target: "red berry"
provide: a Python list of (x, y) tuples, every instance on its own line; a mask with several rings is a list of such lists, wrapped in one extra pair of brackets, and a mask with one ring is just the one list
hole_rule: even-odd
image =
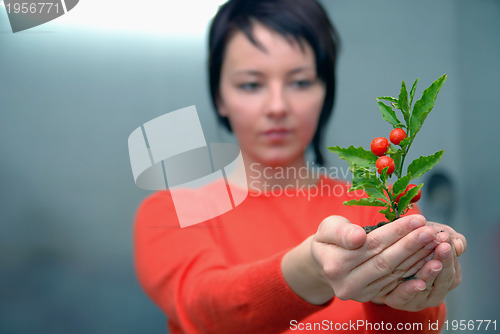
[[(412, 198), (411, 202), (414, 203), (420, 200), (421, 196), (421, 190), (419, 190), (417, 194), (418, 195), (416, 195)], [(415, 187), (417, 186), (415, 184), (411, 184), (407, 186), (406, 191), (406, 192)]]
[(371, 143), (371, 152), (377, 156), (383, 156), (386, 152), (390, 144), (387, 138), (382, 137), (378, 137), (374, 139), (373, 139)]
[[(395, 200), (397, 204), (398, 203), (401, 197), (405, 195), (408, 191), (417, 186), (414, 184), (409, 184), (406, 189), (400, 195), (399, 194)], [(421, 190), (419, 190), (417, 194), (412, 198), (411, 202), (414, 203), (420, 200), (421, 196)]]
[(376, 162), (376, 167), (378, 171), (379, 174), (382, 174), (383, 169), (387, 167), (388, 167), (387, 174), (387, 175), (391, 175), (394, 172), (395, 168), (395, 164), (392, 158), (387, 156), (382, 156), (378, 158)]
[(399, 128), (396, 128), (392, 130), (389, 137), (391, 142), (396, 145), (399, 145), (401, 141), (407, 137), (407, 135), (405, 131), (403, 129)]

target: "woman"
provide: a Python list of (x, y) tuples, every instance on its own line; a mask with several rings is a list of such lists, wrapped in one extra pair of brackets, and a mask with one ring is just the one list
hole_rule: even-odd
[[(323, 9), (314, 0), (232, 0), (221, 7), (211, 25), (209, 70), (212, 99), (223, 124), (233, 131), (240, 145), (250, 193), (242, 204), (225, 214), (197, 225), (180, 230), (169, 191), (159, 192), (147, 199), (138, 210), (135, 232), (135, 258), (140, 283), (149, 295), (167, 315), (171, 333), (275, 333), (299, 330), (365, 333), (395, 330), (399, 332), (426, 333), (437, 329), (429, 325), (445, 319), (444, 296), (460, 283), (460, 267), (456, 257), (465, 251), (465, 238), (446, 226), (428, 223), (419, 215), (409, 215), (366, 235), (360, 225), (370, 225), (380, 217), (378, 209), (345, 207), (341, 203), (351, 196), (345, 183), (311, 172), (305, 158), (306, 149), (312, 144), (318, 163), (323, 161), (320, 153), (321, 133), (333, 106), (336, 42), (334, 31)], [(299, 169), (308, 173), (290, 173)]]

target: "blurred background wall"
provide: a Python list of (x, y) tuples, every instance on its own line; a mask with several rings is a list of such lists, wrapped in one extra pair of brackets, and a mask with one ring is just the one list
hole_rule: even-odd
[[(132, 258), (132, 229), (136, 207), (150, 193), (135, 187), (130, 167), (127, 144), (128, 135), (141, 124), (165, 113), (190, 105), (196, 105), (208, 141), (231, 140), (217, 126), (209, 100), (206, 73), (206, 27), (210, 17), (222, 1), (202, 2), (150, 0), (140, 4), (114, 1), (106, 7), (98, 1), (85, 0), (63, 17), (38, 27), (14, 34), (10, 30), (5, 7), (0, 8), (0, 333), (165, 333), (165, 317), (145, 296), (136, 281)], [(342, 38), (338, 80), (338, 98), (324, 145), (368, 146), (371, 138), (387, 135), (391, 128), (380, 117), (375, 97), (383, 95), (397, 96), (402, 79), (410, 86), (416, 78), (420, 78), (416, 98), (434, 80), (446, 72), (449, 78), (440, 93), (436, 105), (413, 148), (413, 155), (428, 155), (445, 148), (445, 155), (435, 172), (440, 174), (430, 183), (431, 174), (423, 177), (422, 182), (435, 184), (436, 193), (422, 200), (422, 209), (429, 219), (445, 221), (467, 236), (469, 249), (462, 258), (463, 284), (448, 296), (449, 320), (498, 319), (499, 300), (500, 224), (498, 154), (500, 111), (496, 100), (500, 86), (500, 2), (496, 0), (407, 0), (351, 1), (323, 0)], [(346, 166), (325, 150), (329, 166)]]

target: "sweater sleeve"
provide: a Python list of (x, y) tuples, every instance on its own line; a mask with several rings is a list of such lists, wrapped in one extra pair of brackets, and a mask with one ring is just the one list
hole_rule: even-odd
[(181, 229), (178, 224), (174, 209), (168, 192), (161, 192), (150, 197), (139, 208), (136, 219), (134, 235), (135, 266), (140, 284), (148, 295), (168, 315), (172, 332), (201, 333), (277, 333), (288, 328), (290, 319), (300, 319), (327, 306), (316, 306), (308, 303), (296, 295), (285, 282), (281, 272), (281, 260), (284, 252), (256, 262), (233, 266), (229, 266), (222, 253), (212, 237), (209, 228), (215, 228), (204, 223)]

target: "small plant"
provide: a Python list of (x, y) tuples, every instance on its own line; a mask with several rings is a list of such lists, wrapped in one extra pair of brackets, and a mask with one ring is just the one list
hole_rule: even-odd
[[(414, 82), (409, 93), (403, 80), (398, 98), (388, 96), (378, 97), (377, 102), (384, 119), (392, 125), (393, 129), (390, 133), (389, 138), (391, 143), (384, 137), (376, 137), (371, 143), (371, 151), (367, 151), (362, 147), (353, 147), (343, 148), (336, 146), (327, 148), (332, 152), (337, 153), (341, 159), (348, 161), (350, 170), (353, 174), (351, 187), (349, 191), (364, 190), (369, 197), (344, 202), (344, 205), (353, 206), (351, 205), (385, 207), (378, 212), (385, 215), (386, 219), (391, 222), (399, 218), (411, 208), (412, 204), (420, 199), (422, 185), (409, 184), (411, 180), (418, 178), (431, 169), (439, 162), (444, 152), (443, 150), (439, 151), (432, 155), (419, 157), (409, 164), (405, 174), (404, 169), (405, 159), (414, 140), (421, 128), (427, 116), (433, 108), (439, 91), (448, 77), (444, 74), (423, 91), (421, 98), (412, 106), (418, 78)], [(388, 179), (395, 175), (396, 179), (391, 188), (388, 183)], [(394, 109), (398, 110), (404, 119), (402, 123)]]

